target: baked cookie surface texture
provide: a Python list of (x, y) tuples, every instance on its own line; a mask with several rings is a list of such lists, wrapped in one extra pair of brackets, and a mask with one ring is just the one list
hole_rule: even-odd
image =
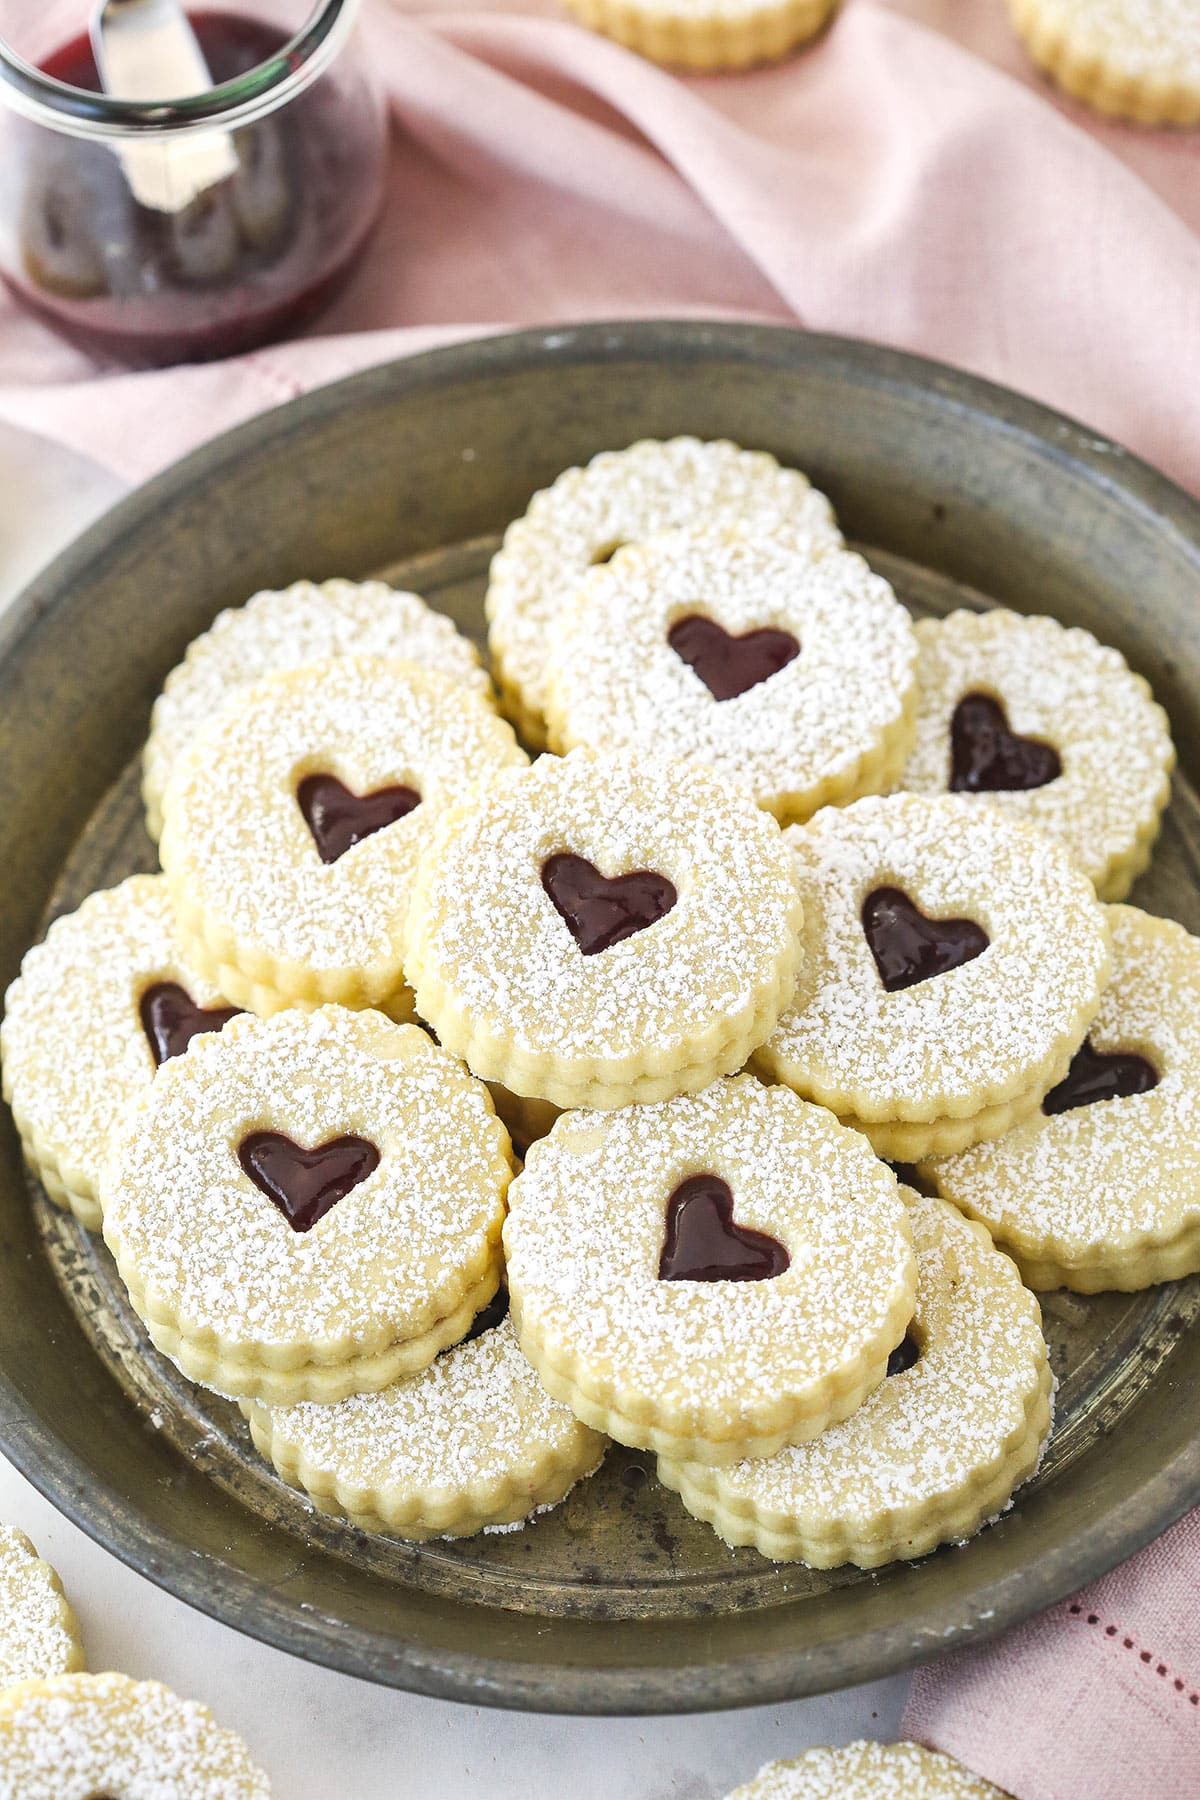
[(1200, 13), (1192, 0), (1009, 0), (1014, 23), (1033, 59), (1068, 93), (1102, 111), (1150, 125), (1192, 125), (1200, 123)]
[(727, 1796), (727, 1800), (1006, 1800), (1000, 1789), (973, 1774), (950, 1757), (911, 1742), (884, 1744), (862, 1740), (839, 1748), (811, 1748), (796, 1759), (769, 1763), (751, 1780)]
[(22, 1681), (48, 1677), (82, 1669), (84, 1660), (78, 1625), (56, 1572), (39, 1558), (33, 1544), (17, 1528), (0, 1524), (0, 1691)]

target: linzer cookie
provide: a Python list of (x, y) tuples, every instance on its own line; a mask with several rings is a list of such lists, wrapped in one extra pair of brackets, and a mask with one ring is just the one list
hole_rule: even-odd
[(99, 1180), (110, 1128), (129, 1100), (149, 1083), (158, 1064), (182, 1053), (195, 1035), (222, 1029), (235, 1012), (187, 953), (177, 933), (165, 881), (161, 876), (138, 875), (112, 890), (92, 894), (76, 912), (56, 920), (42, 943), (27, 952), (19, 978), (9, 988), (0, 1040), (4, 1096), (11, 1104), (27, 1161), (51, 1197), (92, 1229), (100, 1225)]
[(818, 34), (836, 10), (840, 0), (723, 0), (619, 0), (566, 0), (569, 7), (582, 22), (656, 62), (703, 71), (744, 68), (783, 57)]
[(918, 623), (920, 703), (915, 744), (901, 785), (925, 793), (959, 791), (1035, 825), (1060, 842), (1094, 883), (1102, 899), (1121, 899), (1147, 865), (1169, 795), (1169, 777), (1175, 761), (1167, 718), (1143, 678), (1131, 671), (1120, 653), (1078, 628), (1065, 628), (1054, 620), (1000, 610), (981, 614), (965, 611)]
[(767, 1763), (751, 1781), (738, 1787), (726, 1800), (892, 1800), (1006, 1800), (1000, 1789), (976, 1776), (948, 1756), (912, 1742), (886, 1744), (863, 1740), (838, 1748), (813, 1747), (794, 1760)]
[(512, 1311), (518, 1339), (548, 1389), (588, 1424), (627, 1444), (718, 1465), (812, 1436), (857, 1408), (880, 1380), (913, 1312), (916, 1274), (908, 1217), (894, 1177), (861, 1137), (787, 1091), (741, 1075), (695, 1094), (608, 1114), (567, 1114), (529, 1152), (524, 1171), (513, 1184), (504, 1236)]
[(1047, 1090), (1061, 1080), (1096, 1011), (1109, 970), (1108, 925), (1090, 884), (1053, 840), (963, 796), (901, 794), (823, 810), (808, 825), (787, 831), (805, 904), (804, 958), (792, 1001), (755, 1062), (761, 1073), (832, 1109), (868, 1135), (879, 1154), (907, 1162), (997, 1136), (1035, 1110)]
[(1027, 1283), (1040, 1289), (1064, 1286), (1084, 1292), (1138, 1289), (1200, 1270), (1200, 942), (1178, 925), (1121, 905), (1107, 909), (1112, 931), (1113, 973), (1087, 1037), (1060, 1083), (1048, 1093), (1037, 1111), (1000, 1140), (926, 1163), (922, 1171), (946, 1197), (985, 1225), (999, 1245), (1015, 1258)]
[(700, 1088), (743, 1065), (752, 1049), (769, 1035), (794, 984), (801, 913), (793, 862), (777, 825), (745, 793), (704, 769), (625, 754), (606, 756), (582, 750), (501, 775), (471, 801), (449, 811), (433, 831), (417, 872), (407, 926), (405, 964), (419, 1014), (478, 1076), (561, 1107), (614, 1107)]
[(395, 1026), (378, 1013), (329, 1008), (234, 1020), (220, 1035), (199, 1039), (185, 1057), (165, 1064), (115, 1136), (102, 1190), (105, 1238), (152, 1341), (193, 1378), (231, 1396), (287, 1405), (302, 1400), (336, 1401), (351, 1393), (377, 1389), (430, 1363), (439, 1350), (461, 1338), (499, 1283), (499, 1240), (510, 1169), (507, 1137), (482, 1086), (415, 1026)]
[(476, 692), (438, 671), (376, 657), (345, 655), (276, 675), (241, 690), (178, 758), (166, 796), (162, 856), (180, 933), (192, 960), (232, 1002), (264, 1015), (290, 1005), (378, 1006), (404, 1016), (401, 931), (417, 855), (445, 809), (497, 770), (527, 762), (508, 727)]
[(764, 1458), (718, 1469), (662, 1458), (658, 1472), (694, 1515), (707, 1521), (728, 1544), (754, 1544), (765, 1556), (826, 1568), (850, 1562), (866, 1568), (923, 1555), (941, 1543), (965, 1540), (1007, 1506), (1015, 1489), (1034, 1472), (1050, 1428), (1052, 1381), (1037, 1302), (1022, 1284), (1013, 1263), (994, 1248), (986, 1233), (942, 1201), (906, 1190), (919, 1262), (916, 1308), (903, 1341), (889, 1359), (887, 1376), (855, 1413), (813, 1439)]
[(550, 742), (558, 751), (578, 745), (639, 749), (707, 765), (743, 785), (784, 824), (806, 818), (822, 804), (839, 803), (895, 785), (911, 746), (915, 712), (917, 644), (912, 622), (890, 588), (860, 557), (834, 549), (817, 558), (771, 538), (712, 532), (677, 532), (619, 550), (610, 562), (589, 572), (557, 621), (547, 672), (547, 720)]
[(30, 1541), (17, 1529), (0, 1523), (0, 1691), (22, 1681), (59, 1675), (83, 1668), (84, 1661), (78, 1625), (56, 1572), (40, 1559)]
[(842, 541), (828, 502), (799, 471), (783, 468), (766, 453), (745, 451), (728, 442), (681, 437), (662, 442), (647, 440), (596, 456), (586, 467), (568, 469), (549, 487), (534, 496), (525, 515), (510, 525), (491, 567), (486, 603), (490, 650), (505, 709), (533, 748), (544, 746), (545, 666), (550, 631), (562, 605), (570, 600), (586, 571), (623, 545), (690, 524), (738, 525), (761, 537), (782, 536), (797, 548), (825, 549)]
[(605, 1439), (579, 1422), (566, 1406), (551, 1398), (523, 1356), (501, 1306), (494, 1304), (478, 1318), (468, 1337), (439, 1356), (429, 1367), (374, 1394), (353, 1396), (333, 1406), (313, 1404), (271, 1409), (256, 1403), (247, 1409), (254, 1442), (286, 1481), (305, 1490), (320, 1509), (349, 1517), (363, 1529), (416, 1539), (467, 1536), (488, 1528), (510, 1527), (558, 1504), (581, 1478), (593, 1472), (604, 1455)]
[(1034, 60), (1068, 93), (1100, 110), (1151, 125), (1188, 125), (1200, 122), (1200, 13), (1193, 0), (1009, 0), (1014, 24)]
[(165, 1800), (270, 1800), (270, 1783), (239, 1735), (220, 1726), (206, 1706), (182, 1699), (157, 1682), (137, 1682), (119, 1673), (74, 1674), (23, 1682), (0, 1695), (0, 1797), (4, 1800)]
[(210, 629), (192, 642), (183, 661), (171, 672), (155, 705), (143, 766), (143, 790), (150, 833), (157, 840), (162, 829), (162, 798), (175, 761), (191, 739), (213, 719), (233, 692), (270, 674), (344, 654), (377, 655), (430, 667), (463, 681), (485, 700), (491, 696), (490, 684), (473, 645), (457, 631), (450, 619), (432, 609), (418, 596), (377, 581), (328, 580), (319, 584), (302, 580), (283, 590), (259, 592), (244, 605), (220, 612)]

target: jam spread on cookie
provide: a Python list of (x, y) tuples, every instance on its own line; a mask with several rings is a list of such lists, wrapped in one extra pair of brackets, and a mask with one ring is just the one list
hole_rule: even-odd
[(751, 630), (737, 637), (729, 633), (718, 623), (698, 613), (677, 620), (668, 633), (668, 644), (693, 670), (718, 702), (738, 697), (784, 668), (799, 654), (800, 642), (789, 632), (771, 627)]
[(733, 1219), (733, 1196), (728, 1184), (713, 1173), (703, 1173), (683, 1180), (673, 1192), (667, 1206), (664, 1241), (658, 1269), (659, 1280), (719, 1281), (724, 1280), (766, 1280), (782, 1274), (791, 1264), (788, 1250), (771, 1235), (738, 1225)]
[(152, 985), (143, 993), (139, 1008), (140, 1020), (157, 1066), (185, 1052), (193, 1037), (202, 1033), (219, 1031), (233, 1018), (239, 1016), (241, 1009), (231, 1007), (203, 1008), (195, 1003), (185, 988), (177, 983), (164, 981)]
[(671, 911), (678, 897), (674, 884), (666, 877), (652, 870), (639, 870), (612, 878), (604, 876), (587, 858), (569, 853), (557, 853), (546, 860), (541, 869), (542, 886), (584, 955), (597, 954), (652, 925)]
[(982, 692), (964, 695), (955, 708), (951, 723), (951, 791), (973, 793), (1037, 789), (1050, 783), (1063, 773), (1059, 753), (1049, 744), (1014, 733), (1009, 726), (1003, 705), (995, 698)]
[(951, 970), (977, 958), (988, 948), (991, 939), (976, 922), (964, 918), (936, 919), (926, 916), (901, 889), (883, 886), (870, 892), (862, 905), (862, 925), (884, 987), (889, 992), (899, 991)]
[(907, 1333), (902, 1341), (890, 1354), (886, 1366), (886, 1376), (890, 1377), (904, 1373), (915, 1365), (919, 1358), (920, 1348), (911, 1333)]
[(381, 1155), (374, 1143), (354, 1135), (339, 1136), (314, 1149), (303, 1148), (281, 1133), (257, 1130), (242, 1140), (238, 1150), (239, 1163), (254, 1184), (278, 1207), (294, 1231), (306, 1232), (319, 1222), (334, 1206), (376, 1169)]
[(386, 786), (364, 795), (356, 795), (333, 774), (314, 774), (303, 778), (297, 789), (297, 800), (323, 862), (332, 864), (359, 842), (408, 815), (420, 804), (421, 797), (417, 790), (402, 784)]
[(1051, 1116), (1106, 1100), (1129, 1097), (1151, 1091), (1159, 1082), (1159, 1073), (1145, 1057), (1129, 1052), (1103, 1053), (1096, 1050), (1088, 1039), (1077, 1051), (1063, 1080), (1046, 1095), (1042, 1103), (1042, 1113)]

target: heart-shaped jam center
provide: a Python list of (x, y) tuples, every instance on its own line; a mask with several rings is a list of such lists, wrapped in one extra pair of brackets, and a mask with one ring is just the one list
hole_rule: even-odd
[(1065, 1078), (1044, 1097), (1042, 1112), (1051, 1116), (1106, 1100), (1129, 1097), (1150, 1091), (1159, 1084), (1159, 1075), (1153, 1064), (1137, 1053), (1127, 1052), (1104, 1053), (1096, 1050), (1088, 1038), (1074, 1055)]
[(799, 641), (790, 633), (774, 627), (757, 628), (737, 636), (728, 633), (719, 623), (700, 614), (690, 614), (676, 621), (668, 632), (667, 642), (677, 655), (691, 667), (718, 702), (736, 698), (785, 668), (799, 653)]
[(962, 918), (938, 919), (927, 917), (901, 889), (884, 886), (869, 893), (862, 907), (862, 925), (885, 990), (894, 993), (956, 968), (980, 956), (989, 946), (989, 935), (974, 921)]
[(686, 1179), (673, 1190), (666, 1211), (664, 1242), (658, 1269), (659, 1280), (720, 1281), (766, 1280), (782, 1274), (791, 1264), (788, 1250), (771, 1235), (738, 1225), (733, 1219), (733, 1196), (728, 1184), (713, 1173), (704, 1173)]
[(951, 791), (972, 793), (1037, 789), (1060, 777), (1063, 767), (1058, 753), (1051, 744), (1018, 735), (1010, 729), (1002, 703), (985, 693), (969, 693), (958, 702), (951, 720)]
[(315, 774), (303, 778), (297, 789), (297, 800), (323, 863), (332, 864), (359, 842), (408, 815), (420, 804), (421, 797), (417, 790), (402, 784), (386, 786), (364, 795), (356, 795), (332, 774)]
[(639, 870), (611, 878), (602, 874), (587, 858), (569, 853), (557, 853), (546, 860), (541, 869), (542, 886), (585, 956), (601, 952), (652, 925), (668, 914), (677, 902), (677, 889), (668, 878), (652, 870)]
[(902, 1341), (889, 1355), (886, 1368), (886, 1376), (890, 1377), (904, 1373), (915, 1365), (919, 1358), (920, 1352), (919, 1346), (911, 1333), (907, 1333)]
[(185, 1052), (193, 1037), (203, 1033), (220, 1031), (230, 1020), (238, 1016), (241, 1009), (232, 1007), (202, 1008), (195, 1003), (185, 988), (175, 982), (159, 982), (146, 989), (141, 998), (139, 1012), (142, 1028), (149, 1043), (157, 1066)]
[(372, 1142), (354, 1135), (339, 1136), (313, 1149), (305, 1149), (281, 1133), (259, 1130), (246, 1136), (238, 1148), (240, 1166), (262, 1193), (278, 1207), (294, 1231), (306, 1233), (379, 1166), (380, 1152)]

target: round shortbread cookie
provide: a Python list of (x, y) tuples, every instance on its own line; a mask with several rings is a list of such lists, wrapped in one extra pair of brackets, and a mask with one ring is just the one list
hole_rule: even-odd
[(1178, 925), (1125, 906), (1107, 908), (1112, 934), (1113, 972), (1086, 1040), (1062, 1084), (1047, 1095), (1042, 1107), (1000, 1140), (922, 1164), (922, 1172), (945, 1197), (982, 1224), (1017, 1263), (1033, 1288), (1067, 1287), (1083, 1292), (1138, 1289), (1200, 1271), (1200, 941)]
[(711, 532), (677, 532), (620, 550), (608, 564), (591, 570), (558, 618), (546, 671), (548, 736), (553, 747), (630, 748), (703, 764), (742, 784), (784, 824), (807, 818), (820, 806), (884, 790), (898, 781), (911, 745), (916, 703), (917, 643), (911, 619), (888, 585), (858, 556), (834, 549), (816, 559), (775, 539)]
[(27, 952), (19, 978), (9, 988), (0, 1039), (4, 1096), (12, 1107), (26, 1159), (52, 1199), (93, 1229), (100, 1225), (99, 1181), (110, 1129), (130, 1099), (149, 1083), (159, 1062), (179, 1052), (197, 1031), (221, 1028), (231, 1013), (222, 995), (188, 957), (178, 935), (164, 877), (136, 875), (114, 889), (90, 895), (77, 911), (53, 922), (44, 941)]
[(199, 1038), (185, 1056), (165, 1065), (115, 1134), (102, 1188), (105, 1239), (153, 1342), (193, 1378), (231, 1396), (284, 1404), (311, 1399), (329, 1403), (418, 1371), (461, 1337), (500, 1279), (499, 1241), (510, 1170), (507, 1136), (483, 1087), (420, 1029), (394, 1025), (378, 1013), (329, 1008), (234, 1020), (220, 1035)]
[(143, 763), (143, 792), (150, 835), (157, 840), (162, 830), (162, 800), (174, 763), (191, 739), (215, 717), (232, 692), (269, 675), (341, 654), (377, 655), (437, 669), (470, 685), (482, 698), (491, 699), (491, 687), (474, 645), (457, 631), (452, 621), (412, 593), (375, 581), (356, 582), (334, 579), (319, 583), (300, 581), (285, 589), (259, 592), (243, 605), (222, 611), (208, 630), (191, 643), (182, 662), (171, 672), (154, 707)]
[(900, 785), (924, 793), (962, 792), (1039, 827), (1063, 845), (1106, 899), (1121, 899), (1148, 864), (1168, 796), (1175, 757), (1168, 721), (1143, 678), (1130, 670), (1121, 654), (1079, 628), (1065, 628), (1054, 620), (999, 610), (979, 614), (965, 611), (918, 623), (920, 702), (914, 747)]
[(546, 1391), (521, 1352), (508, 1319), (490, 1323), (491, 1309), (476, 1322), (485, 1328), (439, 1355), (428, 1368), (375, 1394), (353, 1396), (333, 1406), (310, 1404), (270, 1409), (256, 1403), (246, 1409), (255, 1445), (287, 1482), (305, 1490), (319, 1509), (348, 1517), (363, 1529), (414, 1539), (467, 1536), (491, 1528), (510, 1528), (561, 1502), (576, 1483), (599, 1466), (607, 1444)]
[(666, 441), (643, 440), (625, 449), (600, 453), (585, 467), (566, 470), (550, 487), (535, 494), (524, 516), (511, 524), (491, 566), (486, 602), (491, 656), (505, 709), (534, 749), (544, 746), (545, 663), (552, 624), (588, 569), (622, 545), (693, 523), (740, 526), (759, 536), (781, 536), (799, 548), (823, 549), (842, 543), (829, 503), (799, 471), (783, 468), (767, 453), (746, 451), (729, 442), (680, 437)]
[(696, 1089), (743, 1066), (752, 1049), (769, 1035), (794, 985), (802, 917), (792, 859), (777, 824), (743, 792), (704, 769), (625, 754), (607, 756), (580, 750), (564, 758), (545, 756), (526, 771), (507, 773), (440, 821), (421, 860), (410, 905), (404, 962), (420, 1015), (479, 1076), (562, 1107), (614, 1107)]
[(887, 1744), (861, 1740), (839, 1748), (813, 1747), (794, 1760), (773, 1762), (764, 1766), (755, 1778), (733, 1791), (726, 1800), (1006, 1800), (1001, 1790), (970, 1772), (948, 1756), (911, 1742)]
[(854, 1414), (812, 1439), (767, 1458), (718, 1469), (673, 1460), (660, 1460), (659, 1476), (729, 1544), (752, 1544), (766, 1556), (826, 1568), (850, 1562), (867, 1568), (924, 1555), (941, 1543), (963, 1541), (1007, 1507), (1015, 1490), (1034, 1472), (1050, 1429), (1052, 1382), (1038, 1305), (1010, 1260), (996, 1250), (985, 1232), (940, 1200), (905, 1189), (920, 1264), (915, 1313), (885, 1379)]
[(841, 0), (567, 0), (568, 7), (583, 23), (658, 63), (704, 71), (741, 69), (783, 57), (818, 34), (836, 11)]
[(585, 1422), (626, 1444), (716, 1465), (811, 1436), (854, 1410), (879, 1383), (913, 1311), (916, 1275), (908, 1218), (895, 1178), (861, 1137), (787, 1091), (741, 1075), (691, 1095), (609, 1114), (567, 1114), (529, 1152), (524, 1171), (513, 1184), (504, 1236), (513, 1319), (522, 1348), (548, 1388)]
[(82, 1669), (84, 1660), (78, 1624), (55, 1571), (39, 1558), (33, 1544), (17, 1528), (0, 1524), (0, 1691), (26, 1680), (46, 1678)]
[(999, 1135), (1028, 1113), (1063, 1075), (1094, 1014), (1109, 972), (1108, 927), (1090, 883), (1051, 839), (963, 796), (901, 794), (823, 810), (808, 825), (785, 833), (796, 860), (805, 909), (804, 958), (793, 999), (755, 1066), (865, 1131), (880, 1154), (906, 1162)]
[(0, 1696), (0, 1800), (193, 1800), (269, 1800), (271, 1789), (266, 1774), (252, 1761), (247, 1746), (237, 1734), (218, 1725), (208, 1707), (182, 1699), (157, 1682), (137, 1682), (119, 1673), (76, 1674), (23, 1682)]
[(407, 899), (419, 852), (445, 810), (496, 770), (527, 763), (509, 728), (482, 698), (449, 676), (407, 663), (347, 655), (275, 675), (240, 691), (179, 757), (167, 792), (161, 854), (182, 939), (191, 958), (231, 1000), (258, 1013), (330, 1002), (404, 1012), (401, 940)]
[(1008, 0), (1014, 24), (1032, 58), (1068, 93), (1103, 112), (1151, 125), (1187, 125), (1200, 123), (1200, 11), (1193, 0)]

